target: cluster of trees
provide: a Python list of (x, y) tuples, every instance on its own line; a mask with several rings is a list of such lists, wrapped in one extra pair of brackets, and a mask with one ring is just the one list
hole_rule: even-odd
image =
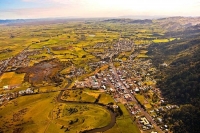
[(200, 129), (199, 123), (200, 117), (200, 112), (199, 108), (196, 107), (190, 104), (183, 104), (179, 109), (175, 109), (167, 112), (164, 114), (164, 119), (169, 123), (173, 123), (173, 125), (172, 129), (174, 133), (199, 133)]
[[(153, 59), (154, 64), (160, 71), (156, 77), (160, 77), (158, 84), (157, 84), (159, 88), (161, 88), (162, 93), (164, 96), (170, 103), (180, 105), (180, 108), (169, 111), (165, 113), (164, 117), (167, 122), (173, 124), (172, 131), (178, 133), (188, 132), (193, 133), (199, 133), (200, 131), (199, 123), (200, 119), (200, 40), (199, 35), (200, 37), (200, 32), (198, 33), (193, 30), (189, 34), (189, 30), (190, 29), (185, 29), (188, 31), (182, 31), (182, 39), (178, 40), (161, 45), (152, 44), (149, 48), (149, 53)], [(161, 66), (162, 62), (170, 62), (169, 66), (165, 67)], [(189, 39), (188, 33), (190, 37)]]

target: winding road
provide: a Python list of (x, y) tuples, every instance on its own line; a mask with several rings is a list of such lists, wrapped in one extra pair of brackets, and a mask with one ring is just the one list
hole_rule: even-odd
[(104, 132), (109, 129), (110, 129), (115, 125), (116, 121), (116, 114), (114, 113), (105, 106), (105, 105), (97, 103), (85, 102), (68, 101), (62, 100), (61, 97), (64, 91), (68, 89), (68, 88), (71, 84), (71, 80), (69, 79), (65, 79), (69, 82), (68, 83), (63, 90), (62, 89), (57, 98), (57, 100), (60, 104), (61, 103), (72, 103), (87, 104), (95, 104), (102, 107), (107, 110), (110, 114), (111, 118), (111, 120), (109, 124), (103, 127), (97, 128), (92, 129), (83, 131), (83, 133), (93, 133), (100, 132)]

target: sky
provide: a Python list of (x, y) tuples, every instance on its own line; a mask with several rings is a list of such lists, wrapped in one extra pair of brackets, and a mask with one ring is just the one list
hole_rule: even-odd
[(50, 18), (71, 17), (86, 18), (107, 17), (114, 17), (137, 16), (161, 16), (159, 17), (166, 16), (200, 16), (200, 0), (0, 0), (0, 19), (20, 19), (43, 18)]

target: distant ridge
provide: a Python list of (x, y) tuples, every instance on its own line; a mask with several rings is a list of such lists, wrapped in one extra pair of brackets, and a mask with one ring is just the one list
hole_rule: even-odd
[(17, 23), (30, 22), (34, 20), (37, 20), (35, 19), (7, 19), (5, 20), (0, 20), (0, 24), (4, 24)]
[(136, 20), (130, 19), (126, 18), (128, 19), (123, 18), (125, 19), (111, 19), (103, 20), (103, 22), (107, 22), (116, 23), (132, 23), (145, 24), (152, 23), (152, 20), (148, 19), (141, 20), (141, 19)]
[(187, 17), (177, 16), (175, 17), (169, 17), (153, 19), (146, 19), (148, 18), (142, 19), (123, 18), (77, 18), (73, 17), (65, 18), (47, 18), (29, 19), (12, 19), (0, 20), (0, 25), (9, 25), (28, 24), (39, 24), (50, 23), (48, 24), (57, 23), (64, 23), (70, 21), (78, 20), (82, 21), (93, 20), (97, 20), (102, 22), (119, 23), (128, 23), (143, 24), (147, 24), (156, 23), (160, 25), (165, 29), (172, 30), (176, 30), (182, 27), (186, 27), (198, 24), (200, 24), (200, 17)]

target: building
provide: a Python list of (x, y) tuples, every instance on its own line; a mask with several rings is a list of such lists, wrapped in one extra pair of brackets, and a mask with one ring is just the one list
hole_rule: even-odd
[(144, 125), (149, 125), (150, 124), (148, 120), (147, 121), (146, 117), (142, 117), (141, 119), (140, 117), (140, 123), (142, 123)]
[(138, 87), (136, 87), (135, 90), (136, 93), (139, 93), (140, 91)]
[(3, 85), (3, 89), (6, 90), (10, 89), (9, 85), (5, 85), (4, 87)]
[(130, 95), (129, 94), (125, 94), (124, 97), (126, 100), (131, 101), (132, 99)]

